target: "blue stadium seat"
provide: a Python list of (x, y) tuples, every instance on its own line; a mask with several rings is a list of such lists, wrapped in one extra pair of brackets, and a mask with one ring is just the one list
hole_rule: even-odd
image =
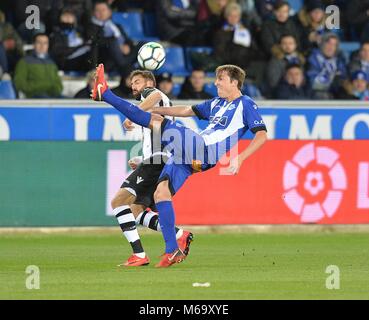
[(254, 99), (261, 98), (262, 98), (261, 92), (260, 92), (259, 88), (255, 85), (251, 83), (245, 83), (242, 89), (242, 93)]
[(174, 83), (172, 91), (172, 94), (176, 97), (180, 94), (182, 86), (182, 84), (180, 83)]
[(159, 73), (162, 73), (167, 72), (172, 74), (173, 75), (182, 76), (186, 76), (190, 75), (186, 68), (185, 61), (184, 52), (182, 47), (167, 47), (166, 49), (165, 47), (166, 55), (166, 59), (164, 65), (159, 69)]
[(149, 37), (145, 35), (144, 31), (142, 18), (142, 14), (138, 12), (114, 12), (112, 16), (112, 21), (119, 26), (121, 26), (127, 34), (129, 38), (133, 40), (142, 41), (156, 41), (159, 39), (156, 37)]
[(302, 0), (288, 0), (288, 2), (289, 2), (292, 13), (292, 15), (294, 15), (298, 13), (302, 8), (304, 4), (304, 1)]
[(346, 60), (346, 62), (348, 62), (350, 61), (350, 57), (353, 52), (360, 49), (360, 43), (358, 42), (341, 42), (340, 44), (340, 48)]
[(159, 37), (157, 28), (156, 15), (153, 13), (144, 13), (143, 16), (143, 24), (144, 32), (145, 36), (150, 37)]
[(211, 47), (186, 47), (185, 49), (185, 53), (187, 69), (191, 71), (193, 70), (193, 67), (191, 59), (191, 54), (194, 53), (205, 53), (210, 55), (213, 51), (213, 48)]
[(218, 96), (217, 89), (214, 83), (206, 83), (204, 87), (204, 91), (215, 97)]
[(14, 89), (13, 85), (11, 81), (5, 80), (7, 81), (0, 81), (0, 99), (16, 99), (16, 93)]

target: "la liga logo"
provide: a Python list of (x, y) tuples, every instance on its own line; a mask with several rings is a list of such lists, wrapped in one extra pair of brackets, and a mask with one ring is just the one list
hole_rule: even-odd
[(323, 146), (316, 146), (315, 143), (308, 143), (297, 151), (293, 158), (285, 163), (283, 174), (283, 184), (284, 190), (283, 199), (288, 208), (295, 214), (299, 216), (302, 223), (314, 223), (326, 217), (332, 218), (341, 204), (344, 192), (347, 188), (347, 178), (345, 170), (339, 158), (339, 154), (333, 149)]

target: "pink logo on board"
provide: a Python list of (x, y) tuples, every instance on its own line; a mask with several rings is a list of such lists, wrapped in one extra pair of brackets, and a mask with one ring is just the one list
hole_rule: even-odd
[(292, 160), (286, 162), (283, 174), (283, 186), (285, 192), (283, 196), (284, 201), (288, 208), (295, 214), (299, 216), (302, 223), (312, 223), (317, 222), (325, 217), (329, 218), (333, 217), (340, 205), (343, 197), (344, 190), (347, 190), (347, 178), (344, 168), (339, 160), (339, 154), (334, 150), (330, 148), (322, 146), (317, 146), (313, 143), (308, 143), (297, 151)]

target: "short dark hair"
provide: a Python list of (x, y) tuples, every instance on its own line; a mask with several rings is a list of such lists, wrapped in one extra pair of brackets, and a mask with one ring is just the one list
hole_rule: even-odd
[(111, 8), (111, 7), (109, 3), (105, 0), (96, 0), (93, 6), (93, 9), (95, 9), (97, 5), (101, 4), (105, 4), (110, 10)]
[(194, 72), (201, 72), (206, 73), (204, 69), (197, 67), (198, 68), (193, 68), (191, 72), (191, 74)]
[(46, 36), (49, 40), (49, 37), (47, 33), (45, 33), (39, 32), (41, 33), (37, 33), (33, 36), (32, 41), (34, 43), (36, 42), (37, 38), (41, 36)]
[(280, 9), (280, 8), (284, 6), (288, 6), (290, 9), (290, 5), (288, 1), (281, 1), (277, 0), (273, 7), (273, 8), (275, 11)]
[(220, 73), (225, 72), (227, 73), (231, 80), (237, 80), (238, 82), (238, 89), (241, 90), (243, 86), (243, 84), (245, 80), (246, 75), (245, 71), (241, 68), (235, 65), (229, 65), (231, 64), (227, 65), (222, 65), (217, 67), (215, 73), (216, 71), (216, 73), (217, 78)]
[(302, 72), (303, 70), (303, 69), (302, 65), (295, 63), (290, 63), (292, 64), (288, 64), (286, 67), (285, 72), (286, 74), (290, 69), (297, 68), (301, 70)]
[(288, 37), (292, 37), (295, 41), (297, 44), (297, 40), (295, 36), (295, 35), (287, 33), (283, 34), (282, 34), (279, 39), (279, 43), (281, 43), (283, 39), (284, 38)]
[(142, 76), (145, 80), (149, 80), (153, 81), (154, 87), (156, 87), (156, 81), (155, 77), (151, 71), (145, 70), (135, 70), (130, 73), (129, 78), (131, 80), (136, 76)]

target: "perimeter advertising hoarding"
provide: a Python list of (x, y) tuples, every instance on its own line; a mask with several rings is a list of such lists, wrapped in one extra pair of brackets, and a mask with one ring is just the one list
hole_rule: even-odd
[[(15, 107), (2, 104), (0, 108), (0, 140), (7, 141), (29, 141), (33, 140), (41, 141), (140, 141), (141, 131), (138, 127), (134, 132), (125, 132), (121, 126), (124, 117), (112, 107), (98, 105), (94, 107), (81, 105), (73, 106), (58, 104), (40, 107), (30, 105), (26, 107), (21, 105)], [(311, 140), (309, 139), (332, 140), (369, 139), (369, 108), (365, 107), (346, 108), (330, 106), (321, 108), (317, 105), (308, 107), (302, 107), (297, 105), (286, 107), (273, 107), (264, 106), (259, 109), (268, 129), (270, 139)], [(187, 126), (199, 131), (205, 128), (208, 122), (198, 120), (194, 118), (179, 119)], [(248, 133), (244, 138), (249, 139), (252, 135)]]
[[(290, 224), (313, 223), (326, 224), (369, 223), (369, 141), (306, 141), (270, 140), (258, 152), (245, 161), (238, 176), (220, 175), (220, 165), (208, 171), (192, 175), (174, 198), (174, 203), (178, 224)], [(110, 200), (126, 176), (130, 173), (127, 162), (131, 152), (136, 146), (136, 142), (0, 142), (0, 226), (95, 226), (116, 225), (116, 219), (111, 216)], [(239, 149), (243, 150), (249, 142), (242, 140)]]
[[(175, 197), (175, 207), (178, 213), (177, 218), (178, 223), (185, 224), (292, 224), (306, 223), (335, 224), (369, 223), (369, 141), (269, 141), (257, 153), (244, 162), (242, 169), (237, 176), (219, 176), (220, 165), (204, 173), (196, 174), (189, 179), (183, 188)], [(246, 147), (248, 141), (241, 141), (240, 150)]]

